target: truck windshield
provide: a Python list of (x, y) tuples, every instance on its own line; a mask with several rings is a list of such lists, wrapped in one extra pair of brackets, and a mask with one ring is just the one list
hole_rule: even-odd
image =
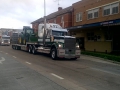
[(63, 36), (67, 35), (67, 32), (56, 31), (52, 31), (52, 35), (59, 36)]
[(2, 37), (2, 39), (10, 39), (10, 37)]
[(26, 30), (28, 31), (26, 32), (30, 34), (31, 33), (32, 35), (33, 31), (32, 29), (28, 29), (30, 30)]

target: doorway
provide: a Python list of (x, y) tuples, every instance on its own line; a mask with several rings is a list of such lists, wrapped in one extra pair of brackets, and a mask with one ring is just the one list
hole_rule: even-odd
[(81, 50), (85, 50), (84, 45), (84, 37), (78, 37), (80, 38), (76, 38), (76, 40), (79, 45)]
[(120, 26), (117, 26), (113, 28), (113, 43), (112, 41), (113, 45), (113, 51), (119, 51), (120, 53)]

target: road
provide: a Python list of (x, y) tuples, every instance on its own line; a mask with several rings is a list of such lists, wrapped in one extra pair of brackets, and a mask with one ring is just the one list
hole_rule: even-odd
[[(82, 55), (81, 54), (81, 58), (75, 61), (71, 60), (50, 60), (52, 59), (48, 56), (39, 54), (37, 55), (33, 55), (24, 51), (17, 50), (13, 50), (10, 46), (0, 46), (0, 53), (7, 55), (7, 56), (12, 57), (17, 61), (21, 63), (26, 66), (51, 80), (61, 86), (68, 90), (120, 90), (120, 65), (118, 64), (113, 63), (95, 58)], [(4, 64), (4, 61), (3, 62)]]

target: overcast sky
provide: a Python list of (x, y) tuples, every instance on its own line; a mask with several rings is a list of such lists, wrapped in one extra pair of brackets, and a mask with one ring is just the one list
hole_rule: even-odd
[[(9, 28), (18, 29), (22, 29), (22, 27), (27, 25), (31, 26), (31, 24), (30, 23), (35, 20), (39, 18), (44, 16), (44, 0), (0, 0), (0, 28)], [(46, 15), (47, 15), (54, 12), (58, 10), (58, 3), (57, 1), (59, 0), (46, 0)], [(78, 1), (81, 1), (79, 0), (60, 0), (59, 3), (60, 3), (60, 7), (66, 8), (67, 7), (72, 5), (72, 3), (74, 3)]]

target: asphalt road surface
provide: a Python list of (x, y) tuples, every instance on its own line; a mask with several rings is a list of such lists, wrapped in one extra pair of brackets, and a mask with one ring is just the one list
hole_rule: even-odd
[[(39, 75), (42, 75), (53, 82), (60, 86), (64, 88), (65, 89), (59, 89), (62, 90), (66, 89), (69, 90), (120, 90), (120, 65), (108, 61), (100, 60), (99, 58), (95, 58), (87, 56), (81, 55), (81, 58), (75, 61), (73, 60), (52, 60), (49, 56), (41, 54), (33, 55), (24, 51), (16, 50), (14, 50), (10, 47), (12, 46), (0, 46), (0, 54), (3, 55), (14, 58), (17, 62), (22, 63), (23, 66), (26, 66), (30, 69), (39, 73)], [(4, 63), (4, 62), (5, 61), (1, 62)], [(57, 88), (56, 90), (58, 90)], [(34, 84), (34, 81), (33, 82)]]

